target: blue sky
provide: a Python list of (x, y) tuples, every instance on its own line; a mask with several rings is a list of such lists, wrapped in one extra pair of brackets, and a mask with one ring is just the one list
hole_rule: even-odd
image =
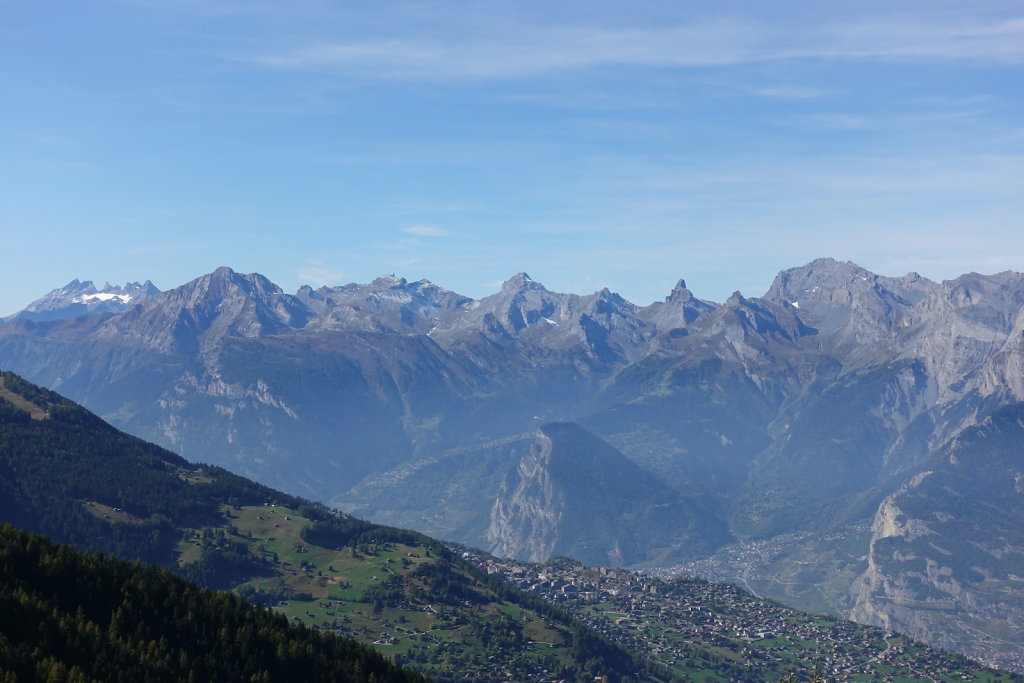
[(778, 270), (829, 255), (892, 276), (914, 270), (934, 279), (1024, 267), (1024, 6), (1019, 1), (825, 2), (376, 2), (153, 0), (37, 0), (0, 5), (0, 227), (7, 256), (0, 280), (0, 316), (75, 278), (117, 282), (149, 279), (165, 290), (222, 265), (263, 273), (284, 287), (368, 281), (382, 272), (427, 279), (470, 296), (484, 296), (514, 272), (525, 271), (551, 289), (586, 293), (605, 286), (640, 304), (663, 298), (680, 277), (701, 297), (722, 301), (734, 290), (760, 296)]

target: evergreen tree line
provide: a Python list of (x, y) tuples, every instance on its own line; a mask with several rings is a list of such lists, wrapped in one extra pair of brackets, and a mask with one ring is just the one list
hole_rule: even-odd
[(199, 588), (161, 568), (126, 563), (99, 553), (87, 554), (4, 524), (0, 528), (0, 681), (55, 681), (124, 683), (211, 681), (373, 681), (420, 682), (428, 680), (420, 674), (401, 670), (366, 645), (290, 624), (281, 616), (227, 594)]
[(336, 548), (369, 544), (400, 543), (408, 545), (419, 545), (432, 546), (439, 551), (443, 548), (437, 541), (417, 532), (398, 528), (374, 524), (352, 517), (337, 514), (320, 506), (306, 504), (298, 507), (298, 513), (311, 520), (311, 524), (302, 530), (301, 537), (308, 543), (326, 548)]
[(258, 576), (269, 576), (274, 573), (272, 565), (262, 556), (253, 554), (245, 544), (228, 538), (223, 529), (212, 530), (207, 528), (202, 535), (200, 559), (174, 569), (175, 573), (202, 586), (222, 590), (228, 590), (237, 584)]
[[(225, 504), (239, 505), (275, 502), (296, 507), (304, 502), (215, 467), (193, 465), (171, 452), (118, 431), (84, 409), (54, 393), (28, 383), (12, 373), (0, 372), (4, 387), (45, 409), (49, 417), (37, 421), (7, 401), (0, 398), (0, 520), (82, 548), (171, 567), (174, 563), (174, 550), (183, 528), (221, 525), (220, 507)], [(89, 507), (87, 501), (114, 508), (134, 518), (135, 523), (113, 523)]]

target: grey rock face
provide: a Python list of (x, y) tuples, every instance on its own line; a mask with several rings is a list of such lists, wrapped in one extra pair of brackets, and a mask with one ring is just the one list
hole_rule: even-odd
[(259, 274), (241, 275), (224, 266), (214, 271), (180, 287), (149, 297), (124, 315), (108, 321), (94, 337), (98, 340), (129, 338), (132, 342), (160, 353), (205, 354), (216, 349), (226, 337), (256, 337), (283, 332), (290, 328), (303, 326), (310, 314), (295, 297), (283, 293), (281, 289)]
[(405, 279), (392, 276), (382, 276), (367, 285), (352, 284), (339, 287), (322, 287), (314, 291), (308, 287), (302, 287), (296, 295), (315, 314), (307, 328), (311, 330), (356, 330), (370, 332), (392, 332), (404, 334), (427, 334), (452, 312), (457, 311), (469, 304), (472, 300), (423, 280), (409, 284)]
[(696, 298), (686, 285), (685, 280), (680, 280), (663, 302), (656, 302), (638, 311), (640, 317), (656, 328), (660, 334), (677, 337), (682, 336), (690, 325), (718, 308), (718, 304)]
[(805, 266), (780, 272), (764, 298), (780, 303), (786, 303), (799, 310), (801, 319), (821, 332), (819, 339), (824, 350), (842, 357), (847, 365), (875, 365), (891, 357), (898, 347), (897, 333), (909, 324), (907, 318), (914, 306), (930, 293), (938, 289), (938, 285), (914, 273), (898, 278), (878, 276), (852, 263), (840, 263), (830, 259), (819, 259)]
[(924, 469), (887, 497), (874, 516), (867, 569), (851, 588), (855, 602), (851, 614), (855, 619), (905, 633), (969, 655), (986, 662), (1019, 670), (1024, 642), (1020, 627), (1024, 622), (1024, 595), (1019, 588), (1024, 571), (1024, 403), (1001, 408), (977, 426), (969, 428), (938, 452)]
[(503, 557), (515, 557), (541, 563), (554, 556), (562, 517), (565, 513), (566, 504), (564, 492), (552, 481), (550, 463), (553, 446), (549, 435), (539, 432), (529, 450), (517, 464), (514, 475), (503, 482), (491, 511), (491, 520), (485, 536), (490, 545), (489, 551)]
[(539, 428), (529, 448), (508, 473), (498, 491), (490, 513), (490, 524), (484, 536), (492, 553), (533, 561), (544, 561), (555, 555), (567, 555), (592, 564), (619, 566), (650, 558), (664, 559), (684, 549), (695, 554), (729, 539), (723, 524), (694, 505), (689, 505), (656, 477), (643, 470), (611, 446), (573, 423), (553, 423)]
[(555, 352), (555, 362), (563, 362), (567, 357), (586, 366), (608, 366), (642, 356), (656, 328), (642, 319), (636, 306), (606, 289), (587, 296), (550, 292), (523, 272), (504, 282), (500, 292), (465, 306), (459, 315), (447, 317), (430, 335), (444, 347), (473, 354), (489, 347), (507, 348), (516, 347), (533, 356), (548, 358)]

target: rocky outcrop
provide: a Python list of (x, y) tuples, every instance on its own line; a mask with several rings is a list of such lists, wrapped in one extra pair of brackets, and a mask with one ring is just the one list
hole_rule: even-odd
[(1024, 488), (1018, 483), (1024, 480), (1024, 403), (1002, 408), (946, 445), (928, 464), (928, 469), (918, 474), (885, 499), (875, 514), (866, 570), (852, 587), (854, 602), (851, 618), (907, 634), (934, 645), (962, 652), (990, 664), (1019, 670), (1024, 662), (1024, 595), (1020, 590), (1024, 575)]
[(465, 308), (473, 300), (438, 286), (426, 280), (409, 283), (406, 279), (384, 274), (368, 284), (353, 284), (337, 287), (322, 287), (316, 290), (307, 286), (300, 288), (296, 295), (314, 314), (305, 328), (310, 331), (339, 331), (392, 332), (402, 334), (429, 334), (451, 314)]
[(647, 558), (666, 560), (683, 553), (701, 555), (729, 539), (723, 523), (691, 501), (687, 501), (605, 442), (573, 423), (553, 423), (540, 428), (529, 448), (502, 483), (490, 512), (490, 524), (484, 536), (492, 553), (532, 561), (545, 561), (556, 555), (566, 555), (591, 564), (618, 566), (632, 564)]
[(685, 280), (681, 279), (663, 302), (656, 302), (638, 311), (640, 317), (651, 324), (658, 330), (659, 334), (674, 337), (684, 336), (688, 327), (695, 322), (718, 308), (719, 304), (697, 298), (687, 287)]
[(554, 556), (559, 539), (559, 526), (565, 511), (566, 501), (565, 492), (552, 481), (551, 466), (552, 440), (541, 430), (536, 436), (528, 451), (517, 464), (514, 473), (503, 481), (491, 510), (490, 523), (485, 535), (491, 552), (501, 557), (514, 557), (534, 562), (543, 562)]
[(575, 363), (583, 367), (612, 367), (635, 360), (647, 353), (649, 341), (657, 331), (655, 326), (641, 317), (641, 309), (607, 289), (585, 296), (552, 292), (522, 272), (504, 282), (499, 292), (468, 305), (457, 315), (444, 318), (431, 333), (431, 337), (447, 348), (472, 354), (493, 346), (528, 356), (547, 365), (553, 361)]
[[(872, 624), (895, 631), (894, 624), (905, 622), (892, 606), (913, 604), (919, 596), (908, 587), (911, 579), (919, 582), (927, 578), (928, 572), (934, 574), (933, 567), (926, 567), (926, 572), (908, 573), (890, 575), (882, 568), (891, 566), (890, 562), (902, 562), (916, 560), (917, 556), (897, 546), (899, 542), (909, 544), (917, 539), (935, 534), (924, 520), (909, 518), (897, 505), (898, 499), (920, 484), (934, 472), (926, 471), (916, 475), (896, 492), (886, 497), (876, 512), (871, 529), (872, 536), (869, 546), (867, 569), (854, 585), (852, 591), (855, 601), (851, 614), (851, 618), (862, 623)], [(882, 609), (877, 603), (878, 598), (890, 602)], [(934, 606), (949, 609), (950, 604), (936, 602)]]

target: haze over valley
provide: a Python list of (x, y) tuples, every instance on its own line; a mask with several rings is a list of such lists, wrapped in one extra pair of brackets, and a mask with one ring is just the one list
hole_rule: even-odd
[(640, 307), (605, 289), (586, 295), (556, 293), (520, 272), (490, 296), (474, 300), (429, 282), (383, 276), (368, 284), (301, 289), (289, 295), (264, 277), (220, 268), (172, 290), (135, 289), (137, 299), (81, 315), (82, 282), (57, 289), (0, 324), (0, 365), (81, 402), (115, 425), (198, 461), (216, 464), (295, 494), (330, 503), (361, 517), (490, 550), (500, 556), (541, 562), (561, 554), (592, 564), (702, 573), (810, 611), (850, 616), (1000, 665), (1018, 667), (1016, 578), (1024, 575), (1017, 529), (1019, 462), (1024, 276), (1010, 272), (935, 282), (915, 273), (897, 277), (877, 275), (848, 262), (821, 259), (780, 273), (763, 297), (705, 301), (680, 282), (661, 302)]

